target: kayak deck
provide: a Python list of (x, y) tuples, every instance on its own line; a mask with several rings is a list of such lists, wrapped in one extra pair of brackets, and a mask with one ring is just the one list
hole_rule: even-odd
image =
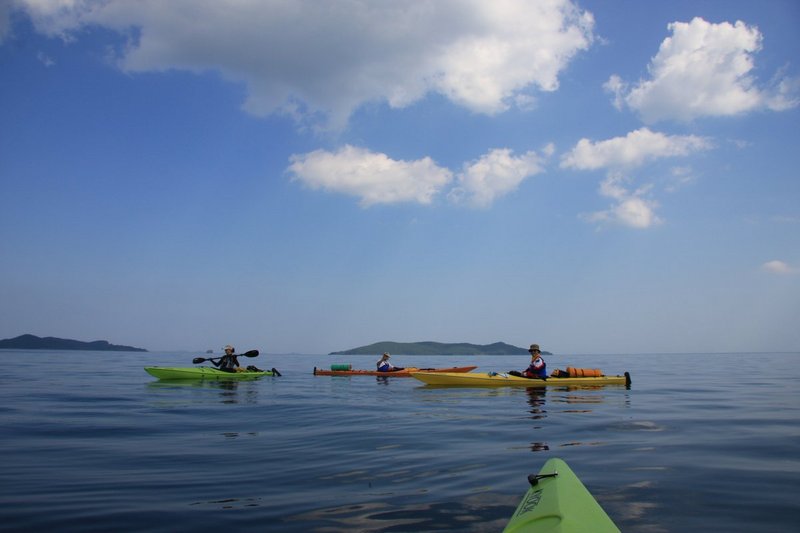
[(546, 532), (557, 533), (589, 532), (596, 533), (620, 533), (618, 528), (566, 463), (559, 458), (550, 458), (537, 475), (527, 477), (531, 485), (502, 533)]
[(235, 372), (228, 372), (209, 367), (159, 367), (144, 367), (144, 370), (150, 375), (159, 379), (171, 380), (186, 379), (208, 379), (231, 380), (253, 379), (257, 377), (278, 375), (275, 369), (264, 371), (255, 372), (251, 371)]
[(626, 371), (624, 375), (591, 377), (550, 377), (546, 380), (513, 376), (506, 373), (471, 373), (467, 374), (449, 373), (439, 373), (420, 371), (410, 374), (415, 378), (429, 385), (450, 386), (467, 386), (490, 387), (510, 386), (533, 387), (562, 386), (579, 386), (630, 385), (630, 374)]
[(444, 373), (453, 373), (458, 374), (467, 373), (478, 367), (476, 366), (466, 366), (464, 367), (434, 368), (427, 368), (425, 369), (413, 367), (407, 367), (402, 370), (391, 372), (382, 372), (370, 370), (325, 370), (314, 367), (313, 375), (332, 376), (357, 376), (361, 375), (366, 376), (403, 377), (411, 377), (413, 373), (417, 372)]

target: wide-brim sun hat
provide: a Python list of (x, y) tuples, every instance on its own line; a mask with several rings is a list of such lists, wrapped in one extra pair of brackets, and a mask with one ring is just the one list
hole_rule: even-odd
[(528, 350), (529, 352), (540, 351), (540, 348), (538, 344), (531, 344), (529, 350)]

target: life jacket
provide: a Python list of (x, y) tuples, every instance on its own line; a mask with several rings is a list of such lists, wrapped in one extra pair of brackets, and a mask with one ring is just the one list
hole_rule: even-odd
[(527, 377), (546, 378), (547, 376), (546, 367), (546, 363), (543, 358), (539, 357), (534, 358), (529, 367), (522, 373)]
[(222, 357), (219, 363), (219, 368), (226, 370), (235, 370), (239, 365), (238, 360), (235, 354), (227, 355)]

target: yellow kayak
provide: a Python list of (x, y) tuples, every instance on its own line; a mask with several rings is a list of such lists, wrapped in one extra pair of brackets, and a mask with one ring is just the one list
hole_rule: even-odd
[(475, 369), (478, 366), (466, 366), (464, 367), (434, 368), (421, 368), (407, 367), (402, 370), (388, 372), (384, 372), (369, 370), (325, 370), (314, 367), (313, 374), (323, 376), (350, 376), (359, 375), (389, 377), (410, 377), (413, 372), (434, 372), (465, 373)]
[(621, 375), (593, 377), (551, 377), (543, 379), (519, 377), (504, 373), (449, 373), (411, 372), (413, 377), (429, 385), (450, 386), (468, 386), (491, 387), (509, 386), (530, 387), (565, 386), (593, 386), (616, 385), (630, 386), (631, 380), (628, 371)]

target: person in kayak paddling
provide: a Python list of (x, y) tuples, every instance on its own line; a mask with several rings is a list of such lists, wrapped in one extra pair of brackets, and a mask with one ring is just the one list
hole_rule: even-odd
[(531, 355), (531, 362), (527, 369), (522, 372), (522, 376), (530, 378), (547, 379), (546, 363), (541, 356), (540, 348), (538, 344), (532, 344), (528, 350)]
[(377, 371), (382, 372), (392, 372), (396, 371), (403, 370), (405, 369), (401, 367), (396, 367), (392, 365), (389, 361), (390, 355), (389, 353), (383, 353), (381, 359), (376, 363)]
[(226, 345), (224, 348), (225, 355), (218, 360), (211, 359), (210, 361), (221, 370), (228, 372), (237, 372), (240, 365), (235, 354), (235, 349), (230, 345)]

